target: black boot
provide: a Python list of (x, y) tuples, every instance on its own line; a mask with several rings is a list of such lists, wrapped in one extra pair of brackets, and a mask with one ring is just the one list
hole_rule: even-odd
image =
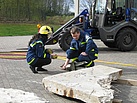
[(30, 69), (31, 69), (33, 73), (38, 73), (35, 69), (35, 67), (30, 65)]
[(39, 67), (38, 66), (37, 71), (48, 71), (48, 70), (41, 67)]

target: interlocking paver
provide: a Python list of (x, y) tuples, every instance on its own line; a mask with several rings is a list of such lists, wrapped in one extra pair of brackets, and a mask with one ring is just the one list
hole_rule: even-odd
[[(41, 72), (37, 74), (33, 74), (29, 68), (29, 67), (25, 59), (19, 59), (21, 60), (13, 59), (1, 59), (0, 57), (0, 88), (8, 88), (19, 89), (28, 92), (32, 92), (36, 94), (38, 96), (42, 98), (44, 98), (51, 103), (82, 103), (82, 101), (77, 100), (56, 95), (45, 90), (41, 82), (44, 77), (61, 73), (65, 72), (67, 71), (64, 71), (60, 70), (59, 66), (63, 64), (64, 61), (62, 60), (56, 59), (58, 60), (53, 60), (51, 65), (45, 66), (43, 67), (46, 69), (48, 69), (48, 72)], [(22, 51), (26, 51), (29, 39), (32, 37), (30, 36), (14, 36), (12, 37), (0, 37), (0, 43), (1, 41), (0, 48), (0, 52)], [(133, 86), (124, 86), (124, 89), (122, 85), (116, 85), (116, 87), (122, 92), (119, 92), (119, 94), (117, 98), (124, 99), (124, 103), (137, 103), (137, 99), (136, 101), (137, 95), (137, 87)], [(125, 69), (125, 77), (130, 77), (133, 79), (137, 77), (136, 73), (137, 73), (135, 69), (130, 68), (126, 68), (128, 69)], [(62, 55), (62, 53), (65, 57), (65, 52), (63, 52), (58, 48), (58, 44), (57, 44), (55, 49), (54, 50), (57, 54)], [(131, 72), (131, 75), (128, 73)], [(102, 63), (98, 63), (96, 64), (100, 64)]]

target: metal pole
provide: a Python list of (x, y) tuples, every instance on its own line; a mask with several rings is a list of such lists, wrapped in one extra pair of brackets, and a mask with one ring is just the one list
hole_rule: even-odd
[(79, 13), (79, 0), (74, 0), (75, 8), (75, 18)]

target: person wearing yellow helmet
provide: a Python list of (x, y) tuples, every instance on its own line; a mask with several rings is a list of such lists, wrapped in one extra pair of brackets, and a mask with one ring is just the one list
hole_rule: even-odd
[(40, 34), (46, 34), (44, 35), (52, 34), (52, 28), (49, 26), (42, 26), (39, 31)]
[(47, 71), (47, 70), (42, 68), (42, 66), (47, 65), (51, 63), (51, 59), (53, 59), (57, 58), (57, 55), (55, 54), (51, 54), (54, 52), (50, 49), (46, 49), (45, 46), (45, 44), (48, 38), (48, 34), (49, 36), (52, 32), (52, 30), (50, 26), (42, 26), (39, 31), (37, 35), (36, 33), (29, 42), (28, 47), (28, 49), (26, 57), (27, 63), (29, 64), (30, 68), (31, 69), (33, 73), (38, 73), (38, 71)]

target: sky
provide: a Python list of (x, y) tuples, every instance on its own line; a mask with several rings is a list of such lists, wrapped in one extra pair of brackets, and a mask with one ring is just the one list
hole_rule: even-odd
[[(89, 7), (88, 6), (90, 5), (86, 3), (88, 2), (80, 0), (79, 8), (79, 12), (83, 11), (85, 9), (89, 9)], [(75, 4), (72, 4), (71, 2), (70, 9), (69, 11), (74, 12), (75, 12)], [(91, 1), (93, 0), (89, 0)]]

